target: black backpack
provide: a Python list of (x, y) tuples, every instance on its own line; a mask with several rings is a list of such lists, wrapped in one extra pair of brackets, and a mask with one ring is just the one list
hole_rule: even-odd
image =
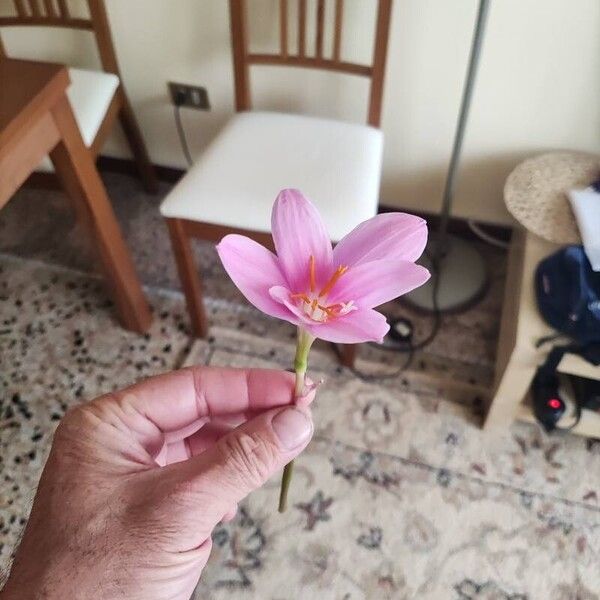
[[(539, 312), (546, 322), (560, 333), (567, 336), (572, 340), (571, 344), (553, 347), (544, 364), (538, 369), (532, 385), (534, 412), (539, 422), (549, 431), (555, 428), (566, 408), (565, 404), (559, 393), (559, 375), (556, 368), (566, 352), (580, 355), (591, 364), (600, 365), (600, 272), (593, 271), (582, 246), (566, 246), (541, 261), (537, 268), (535, 278), (535, 288)], [(575, 421), (569, 428), (577, 424), (581, 415), (582, 406), (598, 411), (598, 403), (600, 383), (593, 380), (569, 376), (576, 394)], [(550, 336), (539, 341), (538, 346), (555, 338), (561, 336)]]
[(593, 271), (582, 246), (566, 246), (540, 262), (536, 270), (535, 283), (538, 309), (544, 320), (556, 330), (568, 336), (577, 343), (584, 345), (595, 342), (600, 343), (600, 272)]

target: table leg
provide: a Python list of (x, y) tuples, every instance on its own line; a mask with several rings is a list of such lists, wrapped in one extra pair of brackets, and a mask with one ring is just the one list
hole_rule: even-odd
[(145, 331), (150, 325), (152, 318), (150, 310), (145, 298), (128, 249), (124, 241), (120, 228), (93, 160), (82, 139), (70, 105), (65, 95), (52, 110), (52, 114), (62, 139), (50, 154), (57, 175), (61, 181), (66, 192), (80, 209), (84, 211), (96, 242), (107, 281), (122, 323), (125, 328), (140, 332)]

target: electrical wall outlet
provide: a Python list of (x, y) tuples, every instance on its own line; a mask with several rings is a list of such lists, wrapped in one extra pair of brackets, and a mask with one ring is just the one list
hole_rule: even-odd
[(210, 110), (210, 106), (207, 89), (203, 87), (179, 83), (169, 82), (168, 87), (172, 102), (175, 106), (183, 106), (200, 110)]

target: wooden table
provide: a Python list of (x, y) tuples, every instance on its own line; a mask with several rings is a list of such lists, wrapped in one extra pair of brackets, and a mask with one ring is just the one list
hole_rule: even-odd
[(109, 290), (115, 302), (120, 319), (125, 328), (140, 332), (145, 331), (151, 323), (151, 314), (105, 189), (91, 156), (82, 139), (66, 94), (70, 82), (67, 69), (61, 65), (2, 58), (0, 62), (0, 209), (4, 206), (45, 156), (49, 154), (57, 175), (81, 218), (89, 228), (96, 242)]

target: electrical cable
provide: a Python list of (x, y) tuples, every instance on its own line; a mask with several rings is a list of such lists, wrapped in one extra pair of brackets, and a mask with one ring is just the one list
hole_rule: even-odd
[(574, 422), (566, 427), (560, 426), (557, 423), (556, 429), (560, 431), (569, 431), (575, 428), (579, 423), (581, 419), (582, 415), (582, 408), (579, 402), (575, 401), (574, 412), (571, 416), (574, 418)]
[(181, 147), (183, 151), (184, 155), (189, 167), (193, 166), (193, 160), (192, 160), (184, 129), (182, 124), (180, 110), (180, 105), (176, 104), (174, 106), (174, 114), (176, 125)]
[[(442, 314), (439, 307), (438, 298), (440, 275), (440, 271), (437, 258), (428, 255), (431, 261), (431, 269), (433, 280), (432, 291), (433, 321), (431, 331), (424, 339), (417, 343), (407, 342), (404, 348), (401, 344), (393, 347), (385, 347), (381, 345), (372, 343), (370, 344), (382, 350), (404, 354), (407, 354), (407, 358), (403, 365), (393, 372), (379, 375), (366, 373), (353, 366), (347, 368), (358, 378), (365, 382), (370, 383), (379, 382), (396, 378), (410, 366), (414, 357), (415, 352), (423, 349), (433, 342), (439, 332), (442, 321)], [(332, 345), (336, 354), (340, 359), (341, 352), (337, 345), (333, 344)], [(393, 324), (398, 321), (392, 321)]]
[(470, 218), (467, 222), (468, 226), (473, 233), (480, 239), (485, 242), (496, 247), (503, 249), (509, 249), (509, 243), (503, 240), (501, 240), (485, 232), (479, 224)]
[[(379, 374), (374, 374), (366, 373), (353, 366), (346, 367), (354, 376), (366, 383), (376, 383), (396, 378), (409, 367), (412, 362), (414, 354), (410, 351), (403, 365), (391, 373)], [(341, 352), (336, 344), (331, 344), (338, 358), (341, 358)]]

